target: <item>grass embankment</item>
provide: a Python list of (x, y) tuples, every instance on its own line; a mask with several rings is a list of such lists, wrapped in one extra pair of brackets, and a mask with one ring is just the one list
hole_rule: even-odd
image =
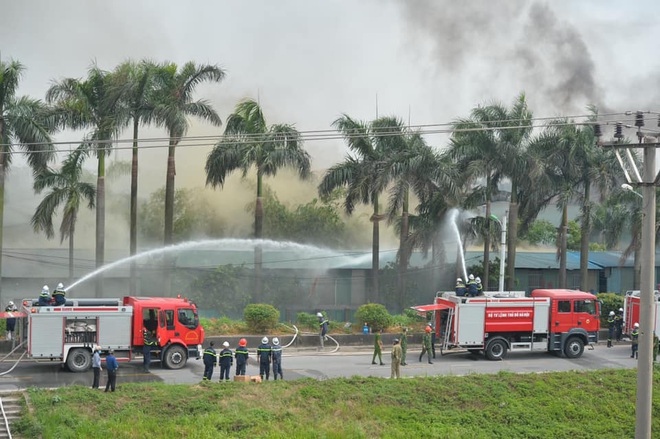
[[(536, 374), (473, 375), (464, 377), (444, 376), (395, 380), (354, 377), (349, 379), (278, 381), (259, 384), (243, 383), (206, 383), (199, 385), (121, 384), (115, 394), (79, 387), (71, 387), (54, 390), (31, 389), (29, 393), (33, 411), (14, 424), (13, 431), (26, 437), (63, 438), (80, 438), (110, 436), (117, 438), (214, 438), (218, 437), (325, 438), (394, 437), (475, 438), (629, 438), (634, 437), (636, 372), (632, 370), (609, 370), (603, 371)], [(660, 432), (660, 395), (654, 392), (653, 431)], [(660, 382), (660, 375), (656, 372), (655, 383)]]

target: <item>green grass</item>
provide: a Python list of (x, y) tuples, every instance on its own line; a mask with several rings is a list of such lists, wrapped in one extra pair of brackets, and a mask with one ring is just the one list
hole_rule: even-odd
[[(238, 383), (205, 383), (198, 385), (120, 384), (115, 394), (76, 386), (53, 390), (29, 389), (29, 399), (33, 409), (12, 426), (13, 432), (24, 437), (75, 438), (110, 436), (114, 438), (168, 438), (177, 437), (200, 438), (232, 437), (303, 438), (407, 438), (411, 437), (446, 438), (634, 438), (636, 370), (609, 370), (604, 371), (527, 374), (500, 373), (496, 375), (443, 376), (394, 380), (358, 377), (320, 381), (306, 380), (268, 382), (260, 384)], [(660, 394), (654, 393), (653, 430), (660, 433)], [(660, 383), (660, 374), (656, 371), (655, 384)]]

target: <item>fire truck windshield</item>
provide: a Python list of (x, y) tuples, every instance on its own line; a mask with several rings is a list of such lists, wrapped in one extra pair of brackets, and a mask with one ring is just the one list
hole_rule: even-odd
[(198, 327), (199, 323), (198, 319), (194, 310), (190, 308), (182, 308), (178, 310), (178, 322), (190, 329), (195, 329)]
[(574, 303), (574, 309), (576, 313), (586, 313), (592, 315), (596, 315), (596, 306), (595, 301), (591, 300), (576, 300)]

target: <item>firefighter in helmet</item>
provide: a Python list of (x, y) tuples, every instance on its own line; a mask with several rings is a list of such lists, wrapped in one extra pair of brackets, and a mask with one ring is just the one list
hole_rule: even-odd
[(623, 308), (619, 308), (615, 316), (616, 335), (616, 339), (617, 341), (621, 341), (623, 329), (624, 317), (624, 312)]
[(152, 331), (151, 333), (146, 327), (142, 329), (143, 341), (143, 368), (144, 372), (149, 373), (150, 371), (151, 354), (151, 350), (158, 345), (157, 341), (152, 335)]
[(458, 277), (456, 281), (455, 292), (456, 296), (462, 297), (466, 295), (467, 291), (466, 286), (462, 279), (463, 278)]
[(268, 343), (268, 337), (263, 337), (260, 344), (257, 349), (257, 356), (259, 360), (259, 365), (260, 369), (259, 373), (262, 379), (269, 380), (270, 374), (270, 364), (272, 360), (272, 356), (271, 347)]
[(478, 293), (478, 287), (477, 283), (473, 274), (469, 274), (467, 285), (467, 289), (469, 297), (476, 297)]
[(240, 376), (246, 374), (246, 367), (249, 355), (247, 347), (247, 340), (243, 337), (239, 342), (235, 352), (236, 364), (236, 371), (235, 375)]
[(634, 325), (633, 331), (631, 333), (631, 337), (632, 341), (631, 345), (632, 349), (631, 358), (638, 358), (638, 345), (639, 327), (639, 323), (635, 322)]
[(612, 347), (612, 340), (614, 336), (616, 324), (615, 316), (615, 312), (614, 311), (610, 311), (607, 321), (608, 325), (608, 336), (607, 347), (610, 348)]
[(204, 370), (203, 379), (204, 381), (212, 379), (213, 369), (217, 363), (217, 354), (214, 348), (214, 343), (212, 340), (204, 351), (203, 354), (203, 360), (205, 368)]
[(220, 382), (224, 380), (229, 381), (229, 376), (230, 370), (233, 363), (233, 352), (231, 351), (229, 342), (225, 341), (223, 344), (223, 348), (219, 354), (220, 372)]
[(65, 296), (65, 292), (63, 283), (60, 282), (54, 290), (52, 294), (52, 297), (55, 303), (55, 305), (60, 306), (65, 305), (66, 301)]
[(272, 340), (272, 344), (271, 351), (273, 371), (274, 379), (277, 380), (279, 375), (282, 380), (283, 378), (282, 365), (281, 361), (282, 357), (282, 347), (278, 338), (275, 336)]
[(51, 298), (49, 288), (47, 285), (44, 285), (41, 292), (39, 296), (38, 303), (39, 306), (49, 306), (50, 304)]
[(475, 280), (475, 281), (477, 285), (477, 294), (478, 296), (482, 296), (483, 294), (483, 286), (480, 277), (476, 277)]

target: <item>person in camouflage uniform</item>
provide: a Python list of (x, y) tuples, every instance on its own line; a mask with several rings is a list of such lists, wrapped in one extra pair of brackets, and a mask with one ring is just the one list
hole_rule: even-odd
[(400, 345), (402, 352), (401, 361), (401, 365), (407, 365), (406, 361), (407, 345), (407, 336), (408, 328), (404, 327), (400, 335)]
[(422, 340), (422, 350), (419, 357), (419, 360), (421, 363), (424, 353), (427, 353), (428, 359), (428, 364), (433, 364), (431, 360), (432, 351), (431, 340), (431, 326), (426, 326), (425, 333)]
[(382, 333), (382, 329), (380, 329), (380, 330), (376, 332), (374, 343), (374, 351), (372, 360), (372, 364), (377, 364), (375, 360), (377, 356), (381, 365), (385, 365), (384, 364), (382, 360), (382, 342), (381, 337)]
[(391, 353), (391, 377), (392, 379), (396, 378), (400, 378), (400, 366), (402, 355), (402, 350), (398, 339), (395, 338), (393, 341), (393, 345)]

